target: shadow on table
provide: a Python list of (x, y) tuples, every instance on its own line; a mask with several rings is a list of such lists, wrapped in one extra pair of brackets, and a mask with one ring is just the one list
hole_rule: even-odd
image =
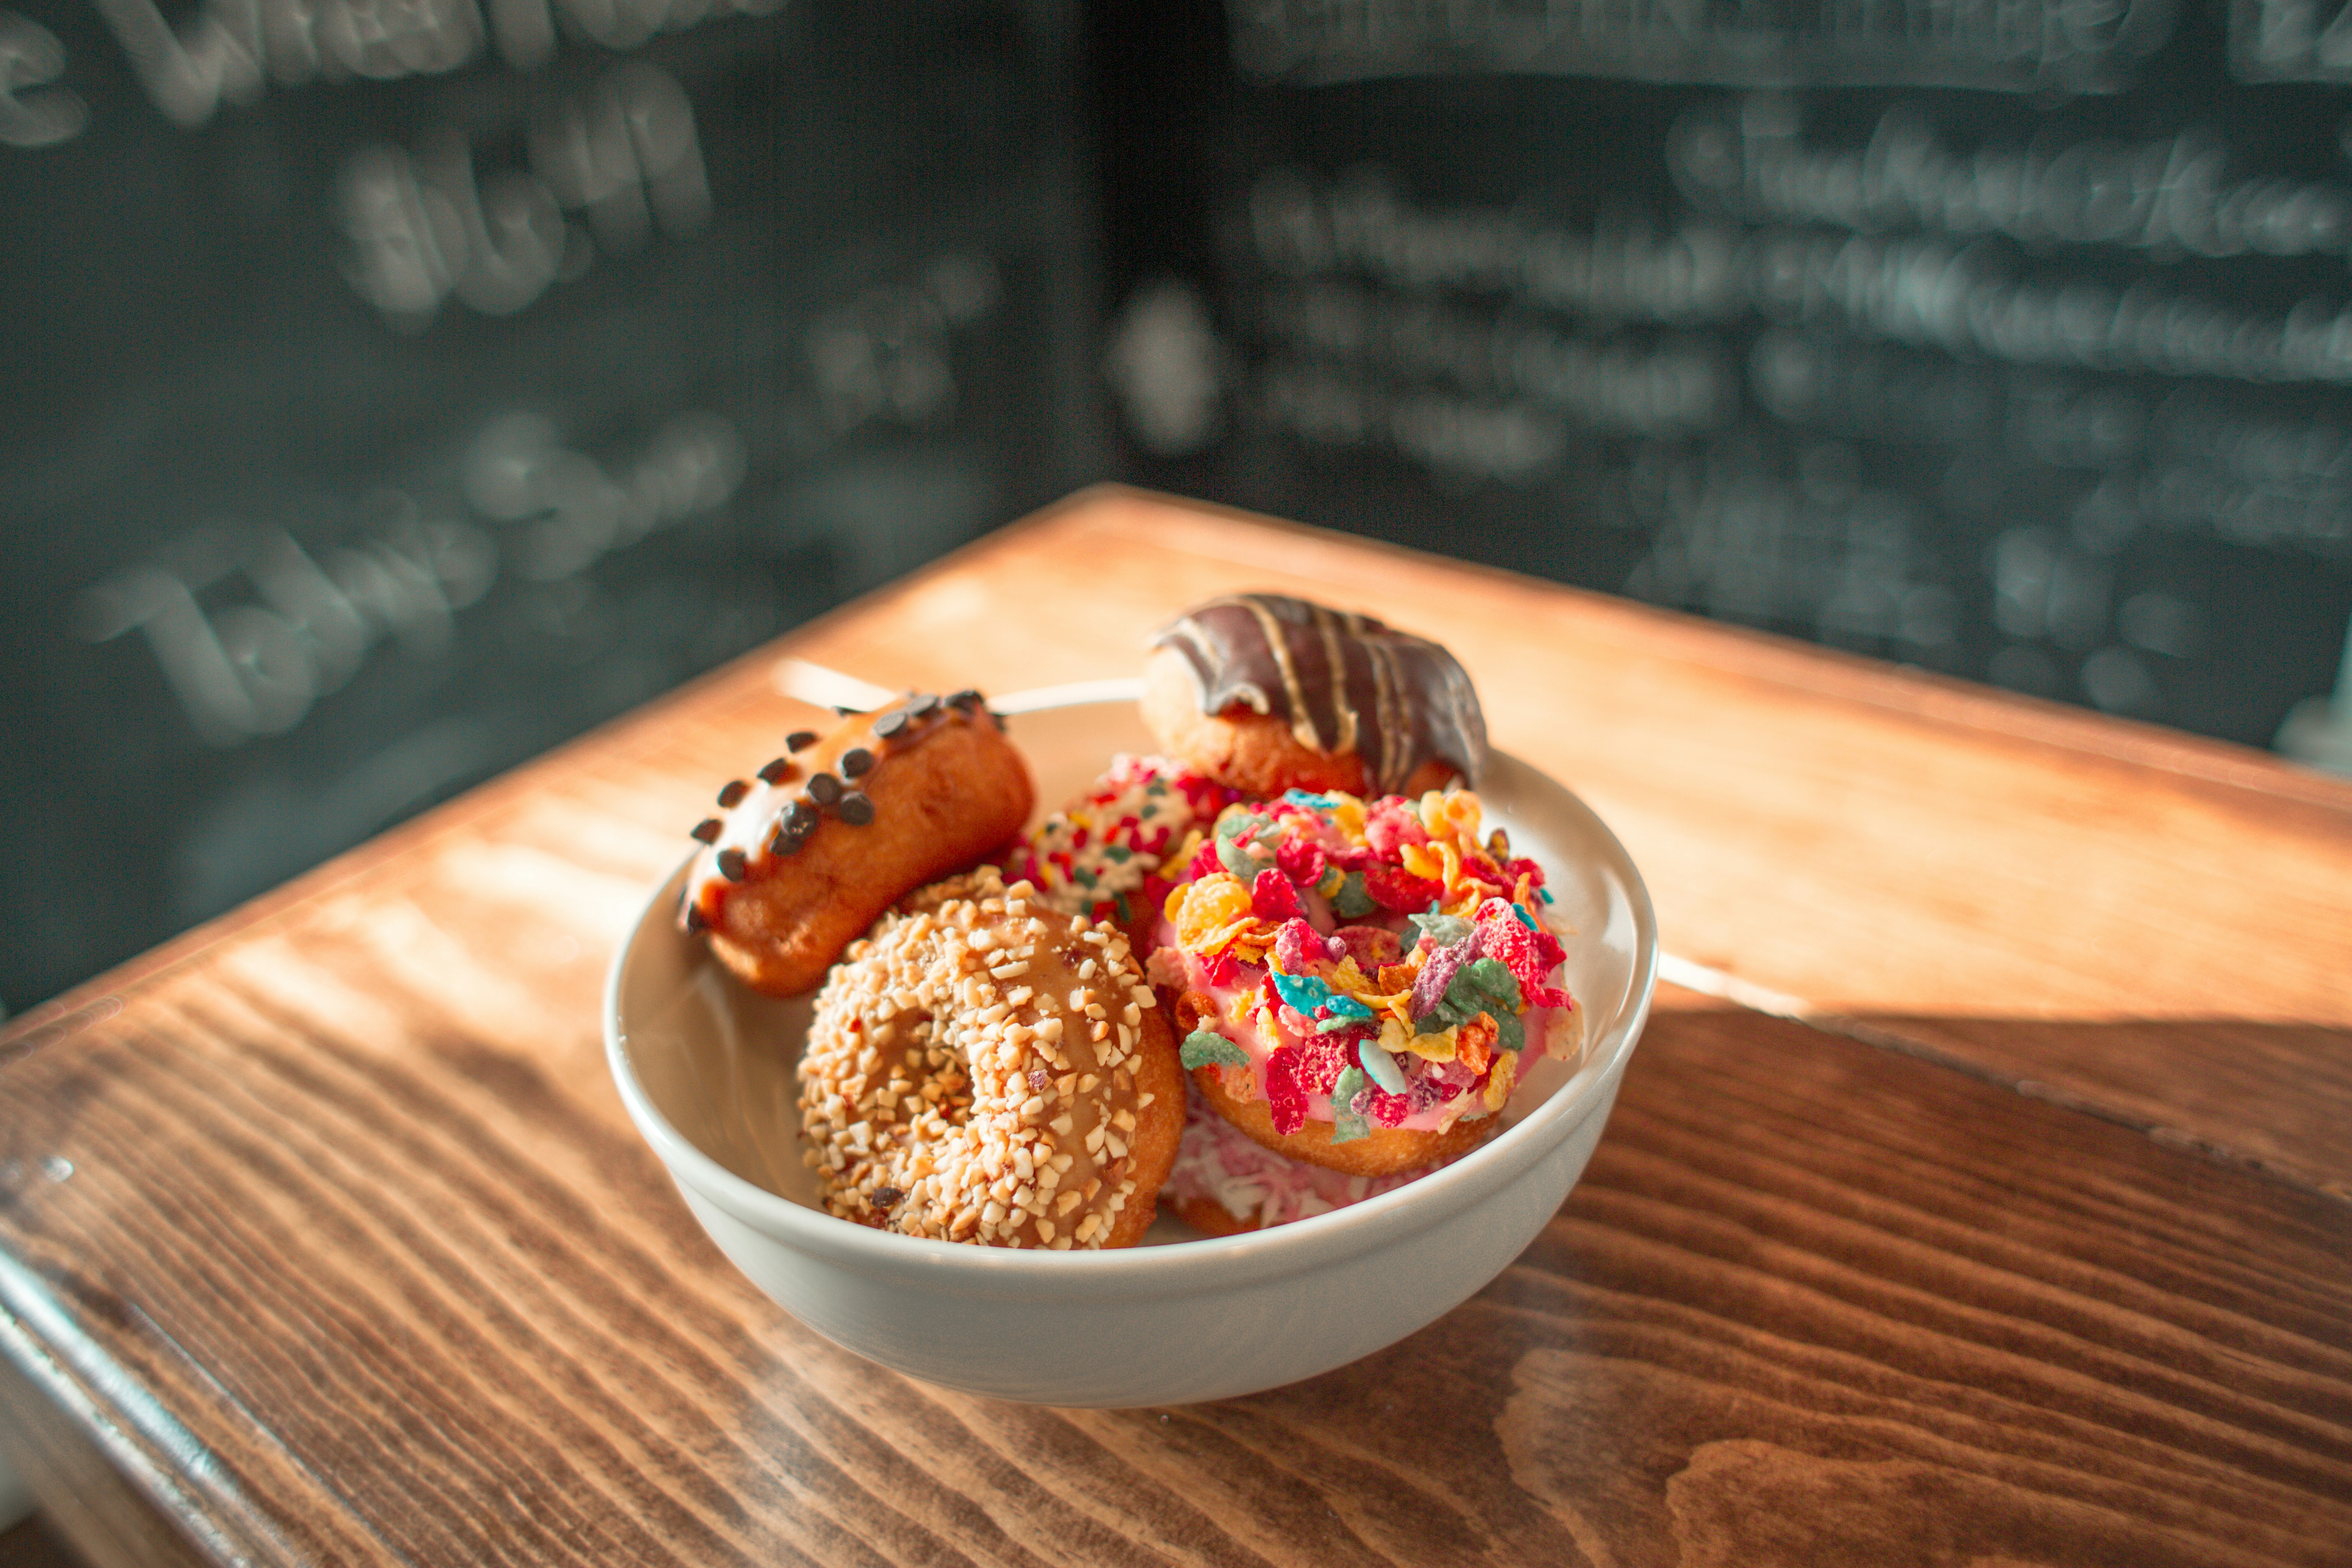
[[(1000, 1413), (1015, 1426), (1072, 1419), (1114, 1451), (1152, 1447), (1217, 1491), (1220, 1520), (1344, 1535), (1392, 1558), (1804, 1568), (1883, 1565), (2323, 1563), (2352, 1531), (2352, 1205), (2283, 1172), (2339, 1157), (2315, 1109), (2347, 1096), (2316, 1092), (2273, 1128), (2270, 1165), (2220, 1144), (2293, 1101), (2290, 1067), (2322, 1053), (2340, 1076), (2352, 1037), (2237, 1021), (2108, 1024), (1882, 1019), (1842, 1032), (1730, 1009), (1664, 1011), (1654, 1017), (1592, 1164), (1559, 1214), (1513, 1267), (1462, 1308), (1392, 1349), (1302, 1384), (1223, 1404), (1159, 1413)], [(2203, 1111), (2215, 1136), (2179, 1134), (2176, 1110)], [(2211, 1106), (2185, 1066), (2201, 1059), (2213, 1072)], [(2064, 1092), (2021, 1073), (2063, 1067)]]
[(37, 1513), (0, 1532), (0, 1568), (89, 1568), (85, 1561)]

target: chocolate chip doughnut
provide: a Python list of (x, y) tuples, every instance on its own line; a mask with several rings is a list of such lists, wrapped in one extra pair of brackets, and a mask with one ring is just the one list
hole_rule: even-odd
[(820, 994), (799, 1070), (802, 1123), (829, 1211), (841, 1217), (915, 1237), (1017, 1247), (1082, 1250), (1133, 1245), (1150, 1224), (1182, 1129), (1186, 1094), (1172, 1035), (1123, 937), (1112, 924), (1044, 910), (1026, 880), (1007, 888), (992, 867), (921, 890), (850, 947)]
[(1025, 764), (976, 691), (948, 698), (916, 693), (876, 713), (849, 716), (828, 734), (797, 731), (753, 779), (730, 782), (717, 798), (726, 816), (706, 819), (694, 832), (706, 845), (691, 870), (679, 917), (688, 929), (707, 931), (710, 949), (722, 964), (757, 991), (788, 996), (815, 986), (845, 946), (908, 890), (970, 864), (1013, 838), (1031, 811), (1035, 794)]
[(1487, 746), (1483, 716), (1470, 681), (1452, 655), (1437, 644), (1391, 628), (1377, 619), (1276, 595), (1245, 594), (1201, 604), (1160, 631), (1145, 667), (1141, 714), (1163, 750), (1192, 769), (1250, 795), (1271, 796), (1286, 789), (1339, 790), (1363, 796), (1400, 794), (1415, 796), (1459, 777), (1475, 786), (1484, 768)]

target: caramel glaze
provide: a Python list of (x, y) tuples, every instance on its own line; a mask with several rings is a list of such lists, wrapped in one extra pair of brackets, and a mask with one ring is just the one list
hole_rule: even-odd
[(1487, 744), (1482, 712), (1470, 681), (1452, 655), (1436, 643), (1390, 628), (1375, 618), (1283, 595), (1246, 593), (1198, 605), (1155, 635), (1153, 646), (1177, 648), (1193, 672), (1202, 712), (1214, 716), (1238, 704), (1286, 721), (1299, 742), (1327, 753), (1358, 752), (1375, 793), (1394, 793), (1421, 764), (1433, 758), (1453, 764), (1474, 787), (1484, 770)]

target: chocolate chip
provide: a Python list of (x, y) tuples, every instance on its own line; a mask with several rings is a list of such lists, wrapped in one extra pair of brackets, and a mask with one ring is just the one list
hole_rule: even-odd
[(697, 903), (689, 902), (685, 907), (685, 921), (688, 931), (699, 931), (709, 929), (709, 922)]
[(940, 700), (936, 694), (919, 694), (912, 697), (905, 707), (910, 718), (919, 720), (927, 716), (940, 707)]
[(982, 705), (984, 700), (981, 692), (975, 689), (966, 689), (952, 695), (946, 700), (949, 705), (968, 713)]
[(845, 786), (838, 777), (829, 773), (819, 773), (810, 779), (807, 787), (809, 796), (821, 805), (830, 805), (841, 798)]
[(835, 806), (835, 815), (843, 821), (853, 826), (863, 826), (872, 823), (875, 816), (875, 805), (870, 797), (862, 793), (853, 791), (843, 795)]
[(803, 837), (815, 827), (819, 816), (816, 810), (806, 799), (794, 801), (782, 816), (782, 829)]
[(896, 736), (908, 724), (908, 715), (904, 709), (893, 709), (879, 715), (872, 721), (872, 731), (877, 737), (887, 740)]
[(781, 857), (793, 854), (803, 846), (803, 837), (781, 827), (767, 844), (770, 854)]
[(870, 1200), (875, 1207), (886, 1210), (894, 1206), (903, 1200), (904, 1194), (900, 1190), (889, 1185), (881, 1185), (873, 1190)]
[(782, 783), (793, 776), (795, 770), (794, 764), (787, 758), (779, 757), (769, 762), (758, 771), (758, 775), (763, 782), (772, 785)]
[(803, 730), (793, 732), (786, 737), (785, 743), (789, 752), (796, 752), (815, 744), (820, 738), (816, 731)]
[(746, 868), (746, 858), (743, 851), (738, 848), (729, 848), (719, 851), (717, 857), (717, 867), (722, 876), (730, 882), (741, 882), (744, 879)]
[(691, 832), (691, 837), (705, 844), (715, 843), (723, 830), (723, 825), (719, 818), (707, 818), (698, 824)]
[(845, 778), (856, 779), (873, 768), (875, 760), (872, 752), (861, 747), (850, 749), (839, 758), (839, 770)]
[(718, 804), (724, 809), (731, 809), (740, 802), (749, 792), (750, 786), (746, 781), (737, 780), (730, 782), (718, 795)]

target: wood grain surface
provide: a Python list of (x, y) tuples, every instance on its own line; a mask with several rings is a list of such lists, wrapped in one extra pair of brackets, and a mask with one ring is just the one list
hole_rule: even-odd
[[(48, 1400), (178, 1541), (221, 1563), (1555, 1563), (1595, 1565), (2345, 1563), (2352, 1536), (2352, 791), (2255, 755), (2036, 707), (1581, 595), (1114, 491), (1013, 531), (520, 771), (22, 1020), (0, 1037), (0, 1393)], [(950, 1394), (876, 1371), (784, 1319), (709, 1247), (623, 1113), (601, 1062), (599, 994), (608, 955), (713, 791), (808, 714), (773, 686), (786, 651), (885, 682), (1013, 688), (1127, 672), (1157, 618), (1211, 590), (1310, 586), (1451, 641), (1478, 678), (1500, 742), (1570, 779), (1616, 826), (1650, 878), (1670, 948), (1815, 1009), (1799, 1022), (1679, 992), (1651, 1023), (1592, 1167), (1537, 1244), (1468, 1304), (1391, 1351), (1287, 1390), (1180, 1410), (1057, 1413)]]

